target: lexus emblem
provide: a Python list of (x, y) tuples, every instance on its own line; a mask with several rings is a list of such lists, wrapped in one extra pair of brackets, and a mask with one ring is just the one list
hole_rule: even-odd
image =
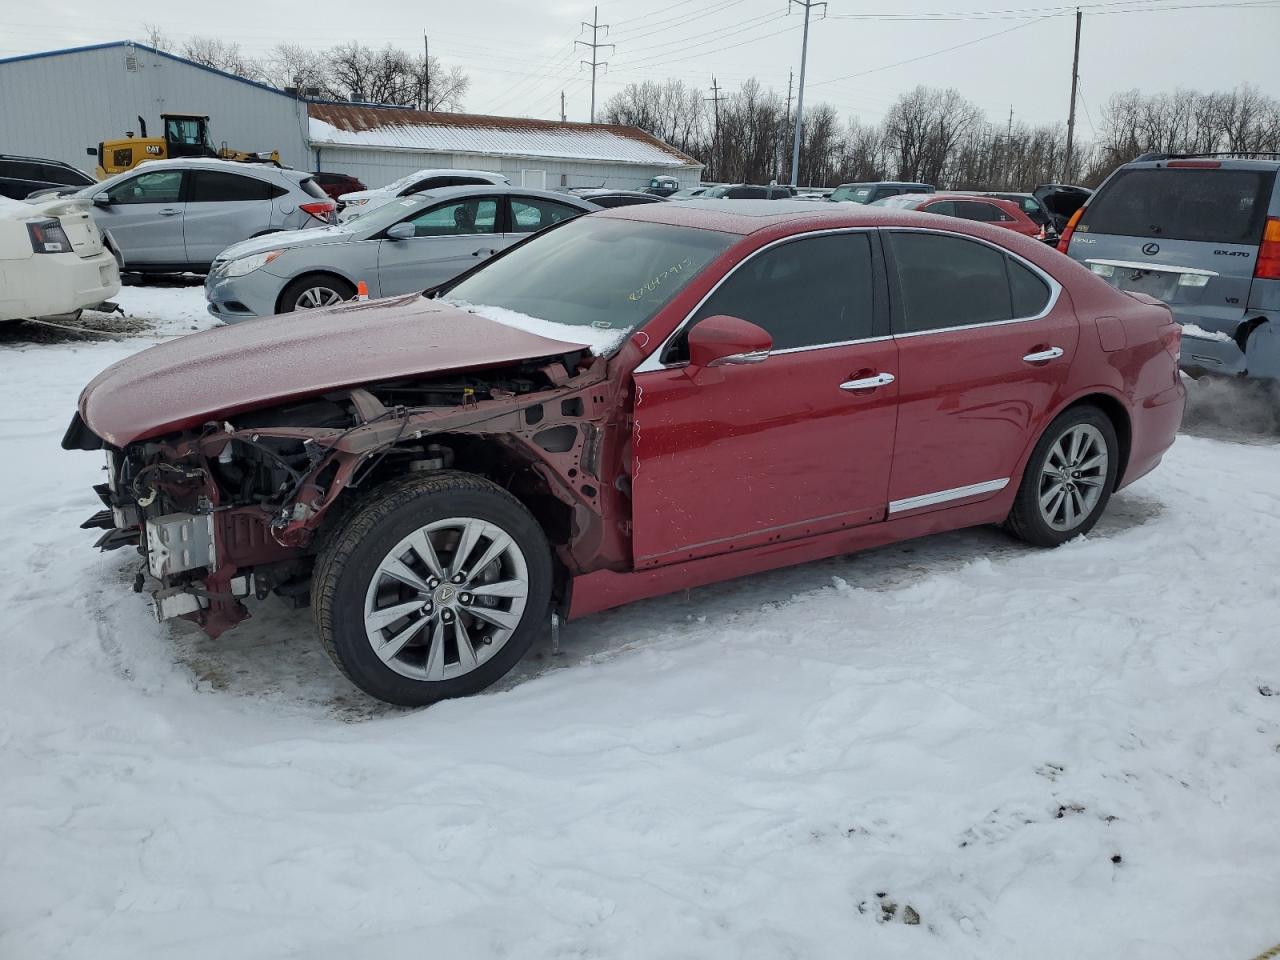
[(439, 590), (437, 598), (439, 603), (448, 604), (453, 598), (455, 591), (453, 587), (446, 585)]
[(1159, 253), (1160, 249), (1159, 245), (1156, 243), (1147, 243), (1142, 248), (1142, 252), (1146, 255), (1153, 256)]

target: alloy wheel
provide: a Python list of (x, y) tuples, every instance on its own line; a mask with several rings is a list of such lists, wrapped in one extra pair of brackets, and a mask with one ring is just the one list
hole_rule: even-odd
[(493, 658), (512, 636), (522, 619), (529, 590), (529, 567), (519, 546), (501, 527), (484, 520), (464, 517), (436, 521), (411, 533), (389, 551), (375, 569), (366, 594), (364, 624), (369, 643), (383, 664), (402, 675), (420, 681), (450, 680), (471, 672)]
[(1108, 474), (1108, 455), (1106, 442), (1101, 432), (1091, 423), (1079, 423), (1066, 430), (1050, 448), (1041, 470), (1038, 493), (1041, 516), (1052, 529), (1064, 532), (1078, 527), (1091, 516), (1102, 498)]
[(295, 309), (311, 309), (330, 306), (344, 301), (342, 297), (336, 290), (328, 287), (318, 286), (308, 288), (301, 292), (295, 302)]

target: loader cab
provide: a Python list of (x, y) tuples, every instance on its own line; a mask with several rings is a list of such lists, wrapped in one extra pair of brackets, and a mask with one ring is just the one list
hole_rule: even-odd
[(164, 114), (162, 118), (167, 157), (171, 158), (186, 157), (211, 157), (218, 155), (208, 139), (208, 116)]

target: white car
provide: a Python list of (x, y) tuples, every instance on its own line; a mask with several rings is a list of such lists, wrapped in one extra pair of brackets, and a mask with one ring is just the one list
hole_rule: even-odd
[(338, 218), (341, 223), (350, 220), (397, 198), (444, 187), (492, 184), (499, 185), (509, 185), (511, 181), (505, 175), (484, 171), (461, 169), (432, 169), (428, 168), (405, 176), (381, 188), (352, 192), (340, 196)]
[(25, 203), (0, 197), (0, 322), (68, 314), (107, 300), (121, 289), (119, 265), (92, 216), (90, 199), (62, 198)]

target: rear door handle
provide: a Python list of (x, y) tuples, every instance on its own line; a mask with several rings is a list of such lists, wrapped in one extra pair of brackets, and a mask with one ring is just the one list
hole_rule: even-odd
[(473, 254), (474, 257), (480, 257), (484, 255), (488, 255), (490, 256), (495, 255), (498, 251), (495, 249), (483, 248), (479, 250), (476, 250)]
[(1028, 354), (1022, 358), (1025, 362), (1032, 363), (1041, 363), (1056, 359), (1064, 355), (1064, 349), (1057, 347), (1050, 347), (1046, 349)]
[(871, 377), (846, 381), (840, 385), (840, 389), (848, 391), (867, 390), (889, 385), (896, 381), (895, 375), (885, 372), (881, 372)]
[(160, 216), (164, 216), (166, 217), (180, 214), (181, 210), (170, 208), (165, 208), (158, 212)]

